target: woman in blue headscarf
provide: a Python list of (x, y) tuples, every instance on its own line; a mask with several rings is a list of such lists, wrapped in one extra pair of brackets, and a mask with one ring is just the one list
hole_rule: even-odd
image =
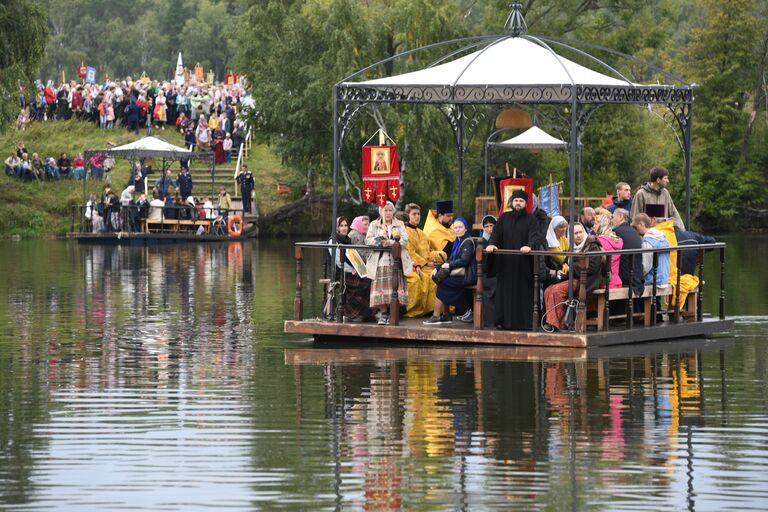
[[(458, 312), (464, 313), (458, 320), (469, 323), (473, 321), (471, 294), (465, 287), (476, 283), (477, 276), (475, 254), (475, 244), (471, 236), (470, 226), (464, 218), (457, 218), (452, 226), (456, 237), (448, 261), (432, 272), (432, 277), (438, 282), (434, 312), (432, 317), (423, 324), (432, 325), (451, 323), (451, 318), (448, 314), (448, 306), (454, 306)], [(445, 274), (449, 276), (441, 279)]]

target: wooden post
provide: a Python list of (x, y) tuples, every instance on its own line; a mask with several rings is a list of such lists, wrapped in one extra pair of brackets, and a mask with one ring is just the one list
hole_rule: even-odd
[(484, 270), (483, 265), (483, 255), (484, 247), (478, 245), (475, 252), (475, 256), (477, 264), (477, 277), (475, 298), (473, 308), (473, 326), (475, 330), (482, 330), (484, 325), (483, 310), (483, 299), (484, 291), (483, 274)]
[(579, 302), (576, 320), (576, 332), (580, 334), (586, 332), (586, 299), (587, 277), (587, 272), (589, 261), (589, 256), (582, 256), (579, 261), (580, 265), (579, 288), (579, 293), (578, 298)]
[(635, 254), (631, 254), (631, 261), (629, 279), (628, 290), (627, 313), (627, 318), (626, 322), (629, 329), (633, 329), (634, 313), (633, 295), (634, 293), (633, 287), (634, 281), (634, 268), (635, 258), (638, 256)]
[(724, 247), (720, 249), (720, 288), (719, 311), (719, 318), (724, 321), (725, 317), (725, 249)]
[(704, 257), (705, 253), (704, 250), (699, 250), (698, 253), (697, 263), (698, 269), (699, 282), (697, 298), (697, 311), (696, 320), (700, 322), (703, 320), (703, 304), (704, 284), (705, 286), (704, 277)]
[(652, 285), (652, 292), (651, 315), (651, 326), (655, 326), (657, 322), (656, 323), (657, 309), (656, 300), (657, 286), (656, 282), (657, 274), (658, 258), (659, 254), (654, 251), (652, 261), (652, 276), (653, 280)]
[(540, 306), (539, 289), (540, 285), (539, 274), (539, 256), (533, 256), (533, 278), (534, 282), (533, 293), (533, 307), (532, 328), (533, 332), (537, 332), (539, 330), (540, 320)]
[(401, 246), (398, 240), (392, 247), (392, 251), (391, 251), (393, 270), (393, 286), (390, 305), (390, 325), (397, 326), (399, 322), (399, 305), (398, 290), (401, 271), (402, 273), (401, 252)]
[(340, 269), (333, 263), (336, 270), (336, 277), (333, 282), (339, 282), (339, 286), (337, 294), (336, 309), (336, 323), (343, 323), (343, 305), (345, 301), (344, 279), (345, 279), (344, 265), (345, 259), (345, 249), (338, 247), (335, 250), (340, 251), (339, 256), (339, 260), (343, 267)]
[(610, 255), (606, 256), (607, 260), (604, 266), (604, 319), (603, 326), (598, 326), (598, 330), (602, 327), (603, 331), (608, 331), (610, 326), (610, 290), (611, 266), (612, 258), (618, 255)]
[(302, 281), (302, 274), (303, 252), (302, 247), (295, 247), (296, 271), (296, 288), (294, 302), (294, 321), (301, 321), (303, 317)]
[[(681, 254), (678, 250), (676, 261), (677, 270), (676, 283), (674, 295), (675, 305), (674, 319), (675, 323), (679, 323), (681, 315), (680, 313), (681, 309), (680, 298), (680, 290), (681, 274), (682, 270), (681, 265)], [(669, 254), (671, 255), (671, 251)]]

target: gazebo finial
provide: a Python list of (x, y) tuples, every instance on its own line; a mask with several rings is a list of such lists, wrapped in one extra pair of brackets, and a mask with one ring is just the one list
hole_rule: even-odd
[(518, 37), (527, 33), (527, 25), (522, 13), (522, 3), (514, 3), (510, 5), (512, 10), (505, 24), (506, 31), (514, 37)]

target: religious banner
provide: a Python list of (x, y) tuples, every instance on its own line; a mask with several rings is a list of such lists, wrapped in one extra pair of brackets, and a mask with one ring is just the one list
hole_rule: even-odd
[(202, 66), (198, 63), (195, 65), (194, 70), (194, 74), (195, 78), (198, 82), (202, 82), (203, 80), (204, 70)]
[(238, 82), (239, 78), (239, 76), (231, 71), (225, 75), (225, 84), (228, 85), (234, 85)]
[(77, 76), (81, 79), (85, 79), (86, 77), (87, 69), (83, 62), (81, 60), (81, 64), (78, 68)]
[(88, 66), (86, 72), (86, 74), (85, 79), (86, 83), (92, 84), (96, 83), (96, 69), (92, 67)]
[(498, 197), (500, 206), (499, 216), (505, 212), (511, 210), (507, 205), (510, 197), (515, 190), (522, 190), (526, 191), (528, 195), (527, 210), (529, 214), (533, 212), (533, 196), (534, 198), (533, 181), (531, 178), (502, 178), (497, 180), (498, 186)]
[(400, 198), (399, 169), (399, 164), (397, 156), (397, 148), (394, 144), (390, 146), (363, 146), (363, 183), (362, 198), (367, 202), (374, 202), (381, 207), (385, 205), (388, 198), (396, 201)]
[(539, 189), (539, 205), (547, 214), (551, 218), (560, 214), (559, 209), (559, 195), (558, 184), (550, 184)]
[(185, 83), (185, 76), (183, 63), (181, 51), (178, 54), (175, 75), (174, 79), (177, 86), (182, 87)]

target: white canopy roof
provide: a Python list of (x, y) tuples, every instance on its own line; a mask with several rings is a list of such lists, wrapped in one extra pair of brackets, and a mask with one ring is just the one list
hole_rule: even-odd
[(112, 148), (113, 151), (154, 151), (163, 152), (186, 153), (191, 153), (189, 149), (173, 145), (161, 139), (151, 136), (146, 136), (136, 141), (123, 145)]
[(541, 149), (554, 148), (557, 149), (564, 148), (568, 145), (563, 141), (550, 135), (536, 126), (533, 126), (524, 132), (514, 137), (495, 144), (510, 148)]
[(507, 37), (493, 42), (487, 47), (453, 61), (416, 71), (388, 77), (361, 82), (345, 82), (344, 85), (370, 86), (450, 86), (555, 85), (636, 86), (625, 80), (614, 78), (592, 70), (558, 55), (526, 37)]

